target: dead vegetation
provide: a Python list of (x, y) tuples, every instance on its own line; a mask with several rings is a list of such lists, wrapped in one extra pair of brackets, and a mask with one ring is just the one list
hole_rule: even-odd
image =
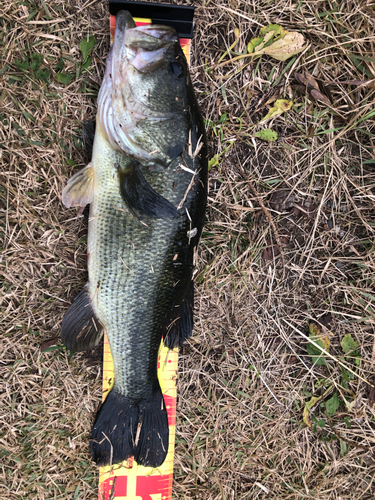
[[(196, 324), (194, 336), (182, 351), (180, 361), (178, 417), (174, 491), (175, 499), (371, 499), (375, 496), (374, 367), (375, 346), (374, 239), (375, 178), (374, 133), (375, 62), (374, 49), (375, 5), (373, 1), (259, 1), (203, 0), (196, 3), (196, 29), (192, 57), (192, 77), (207, 124), (211, 158), (209, 205), (196, 272)], [(86, 223), (61, 206), (61, 190), (70, 174), (88, 162), (81, 141), (82, 122), (95, 117), (95, 97), (101, 81), (109, 40), (107, 9), (100, 1), (14, 1), (1, 3), (0, 123), (1, 163), (0, 193), (1, 263), (1, 322), (0, 499), (97, 499), (97, 473), (89, 455), (88, 440), (93, 415), (101, 393), (101, 351), (72, 357), (51, 340), (57, 337), (64, 311), (86, 281)], [(282, 63), (269, 59), (236, 58), (263, 26), (273, 23), (303, 34), (310, 46), (302, 53)], [(315, 330), (329, 343), (330, 357), (321, 365), (306, 339)], [(290, 110), (264, 124), (257, 125), (278, 98), (294, 102)], [(81, 40), (91, 34), (97, 40), (87, 69), (79, 48)], [(277, 142), (261, 142), (254, 134), (265, 127), (278, 133)], [(313, 397), (322, 397), (310, 411), (311, 428), (303, 421), (303, 410)], [(346, 354), (341, 343), (349, 333), (356, 346)], [(351, 375), (338, 361), (356, 373)]]

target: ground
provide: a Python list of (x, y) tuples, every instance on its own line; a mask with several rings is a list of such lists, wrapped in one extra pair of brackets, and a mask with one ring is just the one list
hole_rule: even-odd
[[(195, 327), (193, 337), (182, 350), (179, 369), (174, 491), (174, 499), (370, 499), (375, 497), (374, 422), (375, 295), (374, 290), (375, 173), (374, 134), (375, 61), (374, 50), (375, 6), (373, 0), (271, 0), (265, 1), (197, 0), (191, 71), (193, 83), (206, 122), (211, 162), (207, 219), (197, 258)], [(105, 1), (14, 0), (1, 3), (0, 130), (1, 298), (0, 499), (96, 499), (98, 475), (89, 455), (88, 439), (94, 415), (101, 396), (101, 346), (91, 353), (69, 356), (58, 341), (61, 318), (86, 281), (86, 221), (61, 205), (61, 190), (70, 176), (89, 161), (82, 143), (82, 123), (93, 118), (109, 45), (108, 12)], [(248, 43), (272, 22), (302, 34), (307, 42), (303, 51), (283, 62), (264, 54), (261, 58), (245, 57)], [(258, 125), (279, 98), (294, 102), (289, 110)], [(275, 142), (262, 141), (255, 134), (266, 127), (279, 134)], [(96, 40), (91, 54), (87, 54), (92, 37)]]

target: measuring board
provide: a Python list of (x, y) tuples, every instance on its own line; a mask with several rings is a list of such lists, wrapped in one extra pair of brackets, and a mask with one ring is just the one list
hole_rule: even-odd
[[(170, 350), (161, 344), (158, 357), (158, 376), (168, 415), (169, 431), (169, 445), (167, 457), (162, 465), (157, 468), (146, 467), (138, 465), (132, 457), (123, 463), (110, 466), (100, 467), (99, 476), (99, 500), (172, 500), (172, 491), (176, 414), (178, 354), (178, 348)], [(148, 24), (161, 24), (173, 26), (179, 34), (181, 46), (189, 64), (190, 62), (190, 44), (193, 33), (193, 20), (194, 8), (137, 2), (110, 2), (110, 21), (111, 43), (112, 43), (115, 29), (116, 15), (119, 10), (128, 10), (132, 16), (137, 26)], [(108, 339), (105, 333), (104, 340), (103, 381), (103, 402), (114, 384), (114, 368)]]

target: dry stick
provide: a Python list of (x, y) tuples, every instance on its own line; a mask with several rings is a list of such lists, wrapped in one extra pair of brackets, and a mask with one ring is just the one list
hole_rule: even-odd
[(273, 230), (275, 238), (279, 248), (283, 267), (283, 272), (281, 280), (282, 282), (285, 276), (285, 257), (280, 238), (276, 225), (273, 220), (268, 210), (264, 204), (259, 194), (252, 181), (249, 181), (249, 185), (255, 196), (258, 202), (261, 206)]
[(111, 491), (110, 495), (109, 500), (114, 500), (115, 496), (115, 485), (117, 480), (117, 476), (115, 476)]

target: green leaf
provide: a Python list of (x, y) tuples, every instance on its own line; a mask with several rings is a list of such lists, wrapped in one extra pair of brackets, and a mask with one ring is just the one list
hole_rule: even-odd
[(340, 404), (337, 393), (336, 391), (332, 397), (333, 398), (328, 399), (325, 404), (326, 408), (326, 412), (327, 416), (334, 416)]
[(56, 350), (58, 350), (62, 351), (66, 350), (65, 346), (59, 345), (53, 345), (43, 350), (44, 353), (49, 352)]
[(274, 37), (279, 36), (283, 37), (287, 34), (287, 30), (283, 30), (282, 26), (276, 24), (272, 24), (262, 28), (260, 31), (260, 35), (264, 36), (266, 33), (273, 32), (273, 35)]
[(69, 84), (72, 79), (74, 76), (74, 75), (66, 73), (57, 73), (56, 75), (57, 79), (60, 83), (67, 84)]
[(359, 342), (354, 340), (352, 336), (350, 334), (346, 334), (343, 338), (341, 342), (341, 344), (342, 348), (346, 355), (352, 351), (355, 351), (358, 347), (359, 346)]
[[(307, 351), (310, 356), (311, 356), (312, 360), (313, 363), (317, 366), (327, 366), (327, 364), (324, 357), (322, 357), (321, 351), (314, 346), (313, 344), (309, 343), (307, 346)], [(312, 338), (316, 343), (320, 345), (321, 341), (320, 340), (316, 338)]]
[(341, 386), (342, 384), (345, 388), (346, 386), (345, 382), (349, 382), (354, 379), (354, 374), (353, 374), (341, 366), (340, 369), (342, 379), (341, 382)]
[(24, 60), (18, 59), (15, 60), (15, 63), (18, 69), (22, 71), (25, 71), (29, 69), (29, 60), (26, 56)]
[(35, 71), (39, 69), (40, 66), (44, 59), (44, 57), (42, 54), (34, 53), (32, 54), (31, 55), (31, 61), (32, 59), (31, 65), (31, 69)]
[(84, 70), (91, 66), (92, 61), (92, 57), (88, 57), (86, 61), (82, 64), (81, 69)]
[(263, 36), (252, 39), (248, 44), (247, 49), (249, 54), (253, 53), (256, 47), (263, 43), (264, 38)]
[(80, 44), (80, 48), (82, 55), (84, 63), (85, 62), (87, 58), (91, 53), (95, 45), (96, 41), (93, 35), (90, 34), (89, 36), (81, 40)]
[(25, 137), (25, 131), (22, 129), (20, 127), (16, 121), (13, 121), (13, 125), (17, 132), (19, 136), (23, 137), (24, 135)]
[(352, 360), (357, 365), (355, 366), (360, 366), (360, 362), (361, 356), (360, 352), (357, 350), (359, 346), (359, 342), (353, 339), (353, 338), (350, 334), (346, 334), (343, 338), (342, 342), (341, 343), (342, 348), (346, 355), (351, 355), (348, 357), (352, 358)]
[(263, 140), (269, 142), (273, 142), (277, 140), (278, 139), (278, 135), (277, 132), (267, 128), (268, 129), (263, 129), (255, 133), (255, 137), (260, 138), (258, 139)]
[(215, 166), (219, 163), (219, 156), (216, 154), (209, 160), (208, 165), (208, 170)]
[(50, 76), (50, 70), (46, 69), (38, 69), (35, 74), (36, 78), (46, 82), (49, 80)]
[(227, 120), (228, 116), (228, 114), (227, 113), (223, 113), (220, 117), (218, 124), (219, 123), (223, 123)]

